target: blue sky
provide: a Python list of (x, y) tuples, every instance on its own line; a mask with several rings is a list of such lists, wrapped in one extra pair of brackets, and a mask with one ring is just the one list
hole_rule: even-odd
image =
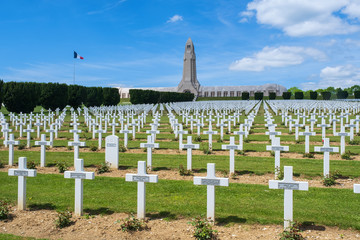
[(13, 0), (0, 2), (0, 79), (8, 81), (56, 82), (72, 84), (74, 67), (73, 50), (86, 59), (76, 61), (76, 84), (88, 86), (141, 87), (166, 87), (177, 86), (182, 76), (182, 65), (185, 43), (190, 36), (193, 40), (197, 57), (198, 81), (205, 86), (234, 85), (254, 85), (270, 83), (277, 83), (289, 88), (295, 86), (305, 90), (323, 88), (330, 86), (345, 88), (360, 83), (360, 2), (356, 0), (239, 0), (235, 1), (197, 0), (89, 0), (85, 1), (65, 0)]

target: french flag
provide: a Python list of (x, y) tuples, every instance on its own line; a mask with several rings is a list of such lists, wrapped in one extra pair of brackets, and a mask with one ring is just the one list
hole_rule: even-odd
[(85, 59), (83, 57), (78, 54), (74, 51), (74, 58), (81, 59)]

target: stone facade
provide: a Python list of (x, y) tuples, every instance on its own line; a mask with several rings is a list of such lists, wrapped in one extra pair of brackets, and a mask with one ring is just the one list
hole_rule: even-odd
[[(269, 84), (249, 86), (201, 86), (197, 79), (196, 66), (196, 58), (194, 45), (190, 37), (186, 43), (185, 47), (183, 69), (183, 76), (181, 81), (177, 87), (144, 88), (139, 88), (139, 89), (159, 91), (172, 92), (190, 92), (195, 94), (195, 96), (202, 97), (241, 97), (242, 92), (249, 92), (250, 96), (254, 96), (256, 92), (262, 92), (265, 96), (269, 96), (269, 93), (274, 92), (277, 96), (281, 96), (283, 92), (287, 91), (286, 87), (276, 84)], [(130, 98), (129, 92), (130, 88), (118, 88), (119, 90), (120, 98)]]

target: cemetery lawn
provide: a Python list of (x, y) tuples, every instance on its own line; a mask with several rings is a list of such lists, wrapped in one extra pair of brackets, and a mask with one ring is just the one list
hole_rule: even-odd
[[(216, 187), (216, 221), (222, 224), (238, 223), (283, 224), (283, 190), (270, 190), (268, 186), (252, 184), (242, 184), (230, 183), (229, 187)], [(350, 189), (327, 189), (310, 187), (308, 192), (304, 191), (294, 191), (294, 220), (302, 222), (312, 222), (316, 224), (346, 228), (360, 229), (360, 214), (358, 209), (360, 198)], [(194, 186), (192, 181), (160, 180), (155, 184), (147, 183), (147, 204), (146, 209), (148, 218), (164, 218), (168, 220), (184, 217), (189, 218), (206, 214), (206, 186)], [(135, 182), (125, 182), (124, 178), (104, 177), (96, 176), (95, 180), (84, 180), (84, 212), (93, 215), (106, 215), (114, 212), (127, 213), (136, 212), (136, 204), (137, 188)], [(38, 210), (45, 209), (56, 210), (73, 209), (74, 195), (74, 179), (64, 179), (63, 175), (51, 174), (38, 174), (36, 178), (27, 178), (27, 207), (31, 210)], [(17, 177), (8, 177), (6, 173), (0, 171), (0, 187), (1, 197), (15, 203), (17, 198)]]
[(29, 237), (25, 237), (17, 236), (10, 234), (4, 234), (0, 233), (0, 239), (3, 240), (36, 240), (34, 239), (39, 240), (45, 240), (43, 239)]

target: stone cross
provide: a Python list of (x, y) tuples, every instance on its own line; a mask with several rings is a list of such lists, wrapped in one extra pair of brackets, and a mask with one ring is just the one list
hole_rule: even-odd
[(27, 169), (27, 158), (25, 157), (20, 157), (18, 161), (18, 169), (9, 169), (8, 171), (8, 175), (11, 176), (18, 176), (18, 210), (25, 210), (26, 208), (26, 177), (36, 177), (36, 175), (37, 171), (33, 169)]
[(280, 170), (280, 151), (289, 151), (289, 147), (287, 146), (281, 146), (280, 143), (280, 138), (276, 137), (275, 137), (273, 141), (273, 145), (268, 145), (266, 146), (266, 150), (270, 151), (274, 151), (275, 153), (275, 178), (277, 178)]
[(26, 124), (21, 121), (23, 120), (21, 120), (15, 124), (17, 125), (15, 126), (20, 126), (19, 135), (20, 138), (22, 138), (23, 128), (23, 126)]
[(27, 133), (27, 148), (30, 148), (31, 132), (34, 132), (34, 129), (31, 129), (31, 127), (29, 123), (27, 126), (27, 129), (25, 129), (22, 131)]
[(229, 186), (229, 179), (227, 178), (219, 178), (215, 176), (215, 164), (213, 163), (208, 163), (207, 166), (207, 176), (205, 177), (194, 177), (194, 184), (197, 185), (207, 185), (207, 219), (209, 219), (213, 221), (215, 221), (215, 186)]
[(200, 128), (204, 126), (203, 125), (199, 119), (196, 121), (198, 122), (193, 125), (197, 127), (197, 136), (200, 136)]
[[(48, 129), (45, 131), (50, 133), (50, 142), (53, 142), (53, 133), (56, 131), (53, 129), (53, 125), (50, 125), (50, 129)], [(52, 145), (51, 146), (52, 148)]]
[(350, 135), (349, 133), (345, 132), (345, 127), (343, 126), (341, 126), (341, 131), (335, 134), (335, 136), (339, 136), (341, 137), (340, 142), (340, 153), (342, 156), (345, 152), (345, 137)]
[(119, 137), (115, 135), (110, 135), (105, 138), (105, 162), (109, 163), (111, 168), (116, 169), (118, 169), (119, 165)]
[(234, 133), (235, 135), (239, 135), (239, 146), (240, 148), (238, 149), (243, 150), (243, 137), (246, 133), (247, 132), (243, 131), (243, 124), (240, 124), (239, 127), (239, 131), (235, 131)]
[(360, 132), (359, 131), (359, 125), (360, 119), (360, 115), (356, 115), (356, 119), (354, 119), (354, 121), (356, 124), (356, 133)]
[(37, 117), (36, 122), (34, 125), (37, 127), (37, 138), (40, 138), (40, 127), (44, 124), (41, 123), (39, 117), (38, 119)]
[(305, 130), (304, 132), (300, 132), (299, 135), (304, 136), (305, 136), (305, 153), (309, 153), (309, 138), (310, 136), (314, 136), (317, 134), (314, 132), (310, 132), (309, 130), (309, 126), (305, 126)]
[(41, 134), (41, 141), (35, 141), (35, 145), (41, 145), (40, 156), (40, 165), (41, 167), (45, 167), (46, 155), (46, 146), (51, 146), (52, 144), (52, 142), (48, 141), (46, 141), (46, 134)]
[(77, 159), (79, 159), (79, 147), (81, 146), (85, 146), (86, 144), (86, 142), (81, 142), (80, 143), (79, 136), (80, 135), (76, 134), (75, 133), (74, 140), (73, 142), (68, 142), (68, 146), (73, 146), (74, 148), (74, 166), (75, 164)]
[(349, 127), (350, 128), (350, 132), (349, 137), (350, 135), (350, 140), (351, 142), (354, 138), (354, 129), (356, 126), (355, 122), (354, 124), (354, 119), (351, 119), (350, 122), (350, 124), (346, 124), (345, 127)]
[(179, 134), (179, 150), (183, 149), (181, 147), (181, 146), (183, 142), (183, 134), (188, 134), (188, 131), (184, 130), (183, 131), (183, 127), (181, 123), (179, 126), (179, 129), (177, 133)]
[(154, 143), (151, 135), (147, 136), (147, 143), (141, 143), (140, 146), (142, 148), (147, 148), (147, 167), (148, 167), (150, 171), (152, 167), (152, 148), (159, 148), (159, 144), (158, 143)]
[(280, 135), (281, 135), (281, 132), (279, 132), (275, 131), (275, 127), (274, 126), (270, 126), (269, 129), (269, 131), (265, 132), (265, 134), (270, 136), (271, 141), (273, 142), (273, 141), (275, 137), (275, 136)]
[(82, 132), (81, 130), (76, 127), (81, 124), (75, 123), (71, 124), (73, 125), (73, 129), (70, 129), (69, 132), (73, 133), (73, 134), (74, 139), (76, 134), (77, 135)]
[(126, 174), (125, 180), (131, 182), (137, 182), (137, 191), (138, 189), (137, 198), (137, 218), (140, 219), (145, 219), (146, 199), (146, 187), (145, 183), (147, 182), (156, 183), (158, 182), (158, 177), (157, 175), (153, 175), (147, 174), (146, 169), (146, 165), (145, 161), (138, 161), (138, 173), (136, 174)]
[(147, 135), (148, 134), (151, 134), (152, 138), (152, 140), (153, 138), (155, 142), (156, 138), (156, 134), (159, 134), (160, 132), (161, 131), (157, 130), (155, 125), (151, 125), (151, 130), (146, 130)]
[(235, 144), (235, 137), (230, 137), (230, 144), (228, 145), (222, 145), (222, 149), (225, 150), (230, 150), (230, 174), (236, 173), (235, 172), (235, 150), (240, 150), (240, 146)]
[(287, 229), (291, 227), (291, 223), (293, 220), (293, 190), (299, 190), (308, 191), (308, 183), (306, 182), (294, 181), (293, 178), (293, 167), (291, 166), (285, 166), (284, 169), (284, 179), (282, 180), (269, 180), (269, 188), (272, 189), (284, 189), (284, 230), (289, 230)]
[(325, 138), (326, 136), (326, 127), (329, 127), (330, 125), (325, 123), (325, 121), (326, 120), (322, 119), (322, 124), (318, 124), (317, 126), (322, 128), (322, 138)]
[(220, 135), (222, 141), (223, 139), (223, 131), (225, 126), (226, 128), (227, 124), (225, 124), (223, 120), (220, 121), (222, 122), (216, 125), (219, 127), (220, 127)]
[(209, 150), (212, 150), (212, 136), (213, 134), (217, 134), (217, 131), (212, 131), (212, 126), (210, 121), (209, 128), (209, 130), (207, 131), (203, 131), (204, 134), (208, 134), (209, 138), (208, 136), (209, 146)]
[(9, 140), (6, 141), (6, 144), (9, 145), (9, 165), (12, 166), (13, 166), (14, 162), (14, 145), (19, 145), (19, 141), (15, 141), (14, 138), (14, 134), (10, 134), (9, 136)]
[(333, 135), (337, 134), (336, 133), (336, 122), (337, 122), (341, 121), (335, 118), (332, 119), (333, 131)]
[(192, 170), (192, 149), (199, 149), (199, 144), (193, 144), (192, 141), (192, 136), (187, 136), (187, 143), (185, 144), (181, 144), (181, 148), (186, 148), (187, 150), (187, 170)]
[(302, 127), (303, 125), (299, 123), (299, 120), (296, 120), (294, 125), (293, 125), (295, 128), (295, 140), (297, 141), (299, 138), (299, 127)]
[(339, 148), (337, 147), (330, 147), (329, 142), (329, 138), (325, 138), (324, 140), (323, 138), (324, 143), (322, 147), (314, 147), (314, 151), (317, 152), (324, 152), (323, 165), (323, 173), (324, 177), (328, 177), (330, 172), (329, 155), (330, 152), (339, 152)]
[(1, 131), (3, 132), (4, 138), (4, 146), (7, 147), (8, 134), (13, 131), (12, 130), (12, 129), (9, 128), (9, 124), (7, 123), (5, 123), (5, 124)]
[(75, 215), (80, 217), (83, 213), (83, 180), (86, 179), (93, 180), (95, 177), (94, 172), (88, 172), (84, 171), (84, 160), (82, 159), (76, 159), (75, 162), (75, 171), (65, 171), (64, 174), (64, 178), (70, 178), (75, 179)]
[(124, 147), (127, 148), (128, 140), (128, 134), (132, 132), (129, 130), (128, 129), (128, 125), (125, 125), (125, 129), (124, 130), (120, 130), (119, 132), (124, 134)]
[(101, 127), (101, 125), (99, 125), (99, 129), (95, 131), (97, 132), (95, 133), (98, 133), (98, 149), (100, 150), (102, 147), (102, 134), (107, 132), (105, 131), (107, 130), (102, 130)]

